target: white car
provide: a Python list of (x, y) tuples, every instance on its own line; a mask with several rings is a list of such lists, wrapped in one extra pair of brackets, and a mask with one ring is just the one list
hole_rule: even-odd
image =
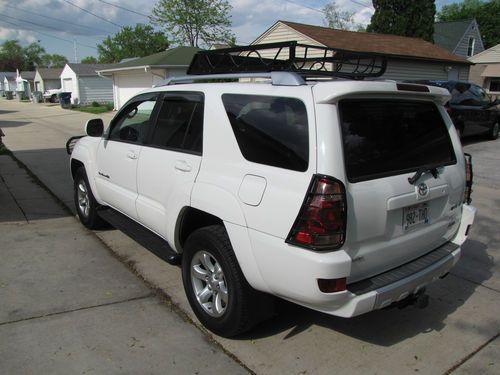
[[(476, 210), (470, 203), (471, 165), (464, 156), (459, 138), (444, 106), (450, 94), (442, 88), (385, 81), (337, 80), (304, 80), (305, 72), (295, 67), (290, 71), (266, 72), (218, 74), (225, 69), (214, 62), (215, 74), (178, 78), (135, 96), (118, 112), (104, 133), (102, 119), (90, 120), (85, 127), (87, 136), (78, 140), (71, 154), (71, 172), (74, 179), (75, 204), (81, 222), (89, 228), (97, 228), (106, 220), (170, 263), (181, 262), (185, 293), (197, 317), (209, 329), (222, 336), (232, 336), (248, 330), (271, 312), (274, 296), (326, 313), (343, 317), (353, 317), (400, 302), (424, 301), (424, 286), (446, 275), (460, 257), (461, 247), (474, 220)], [(191, 73), (205, 73), (203, 60), (218, 59), (225, 64), (231, 59), (240, 67), (241, 48), (202, 52), (192, 61)]]
[(62, 89), (49, 89), (51, 90), (46, 90), (43, 94), (44, 101), (45, 100), (47, 100), (51, 102), (57, 102), (58, 100), (58, 96), (62, 91)]

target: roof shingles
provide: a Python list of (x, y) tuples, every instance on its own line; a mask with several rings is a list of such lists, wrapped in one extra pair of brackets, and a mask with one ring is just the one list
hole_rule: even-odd
[(389, 56), (404, 58), (414, 58), (426, 60), (442, 61), (468, 64), (467, 60), (455, 55), (448, 51), (431, 43), (418, 38), (413, 38), (394, 35), (362, 32), (356, 32), (340, 30), (324, 27), (285, 21), (278, 21), (330, 48), (352, 51), (374, 53)]

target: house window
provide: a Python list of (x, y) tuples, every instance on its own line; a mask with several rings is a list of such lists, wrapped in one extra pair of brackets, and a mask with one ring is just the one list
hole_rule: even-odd
[(489, 91), (492, 92), (500, 92), (500, 79), (492, 79), (490, 82)]
[(468, 55), (469, 57), (474, 55), (475, 39), (472, 37), (470, 37), (468, 43), (467, 57)]

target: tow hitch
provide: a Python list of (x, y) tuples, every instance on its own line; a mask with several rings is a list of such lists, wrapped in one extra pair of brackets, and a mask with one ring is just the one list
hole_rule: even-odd
[(429, 303), (429, 297), (425, 292), (425, 288), (423, 288), (416, 293), (409, 296), (402, 300), (395, 303), (393, 307), (397, 307), (401, 309), (405, 308), (409, 306), (414, 306), (418, 308), (422, 309), (427, 307)]

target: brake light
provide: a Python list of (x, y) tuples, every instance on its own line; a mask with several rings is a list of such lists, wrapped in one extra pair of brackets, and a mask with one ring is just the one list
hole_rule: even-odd
[(472, 158), (470, 154), (466, 153), (464, 154), (465, 162), (465, 166), (466, 178), (465, 185), (464, 198), (463, 203), (466, 204), (470, 204), (472, 201), (471, 197), (473, 181), (473, 179)]
[(340, 181), (331, 177), (322, 175), (314, 175), (302, 206), (286, 241), (288, 243), (314, 250), (332, 250), (340, 248), (345, 242), (347, 211), (346, 197), (344, 184)]

